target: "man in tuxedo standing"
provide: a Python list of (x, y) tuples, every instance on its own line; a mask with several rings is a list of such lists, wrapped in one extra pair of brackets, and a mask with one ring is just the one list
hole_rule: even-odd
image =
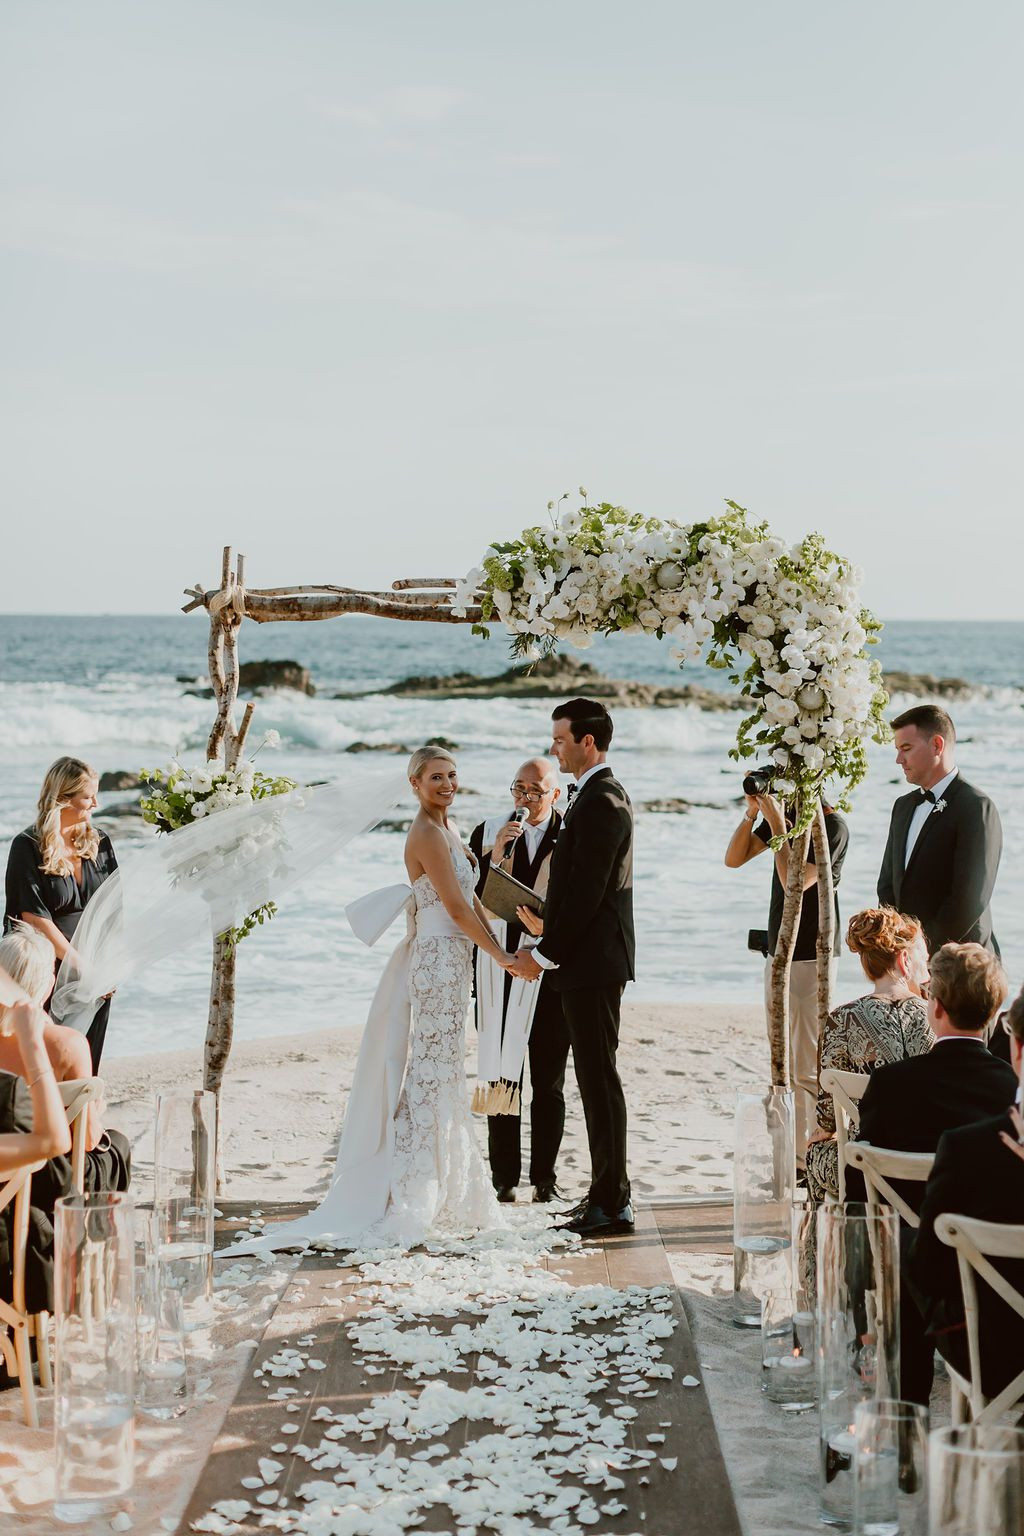
[(626, 1157), (627, 1108), (616, 1064), (622, 994), (626, 981), (634, 979), (635, 949), (632, 901), (633, 813), (628, 797), (606, 761), (614, 727), (608, 711), (600, 702), (578, 697), (554, 709), (551, 752), (575, 782), (552, 860), (542, 939), (536, 949), (519, 949), (513, 973), (535, 980), (548, 971), (545, 983), (561, 995), (587, 1127), (592, 1179), (587, 1197), (568, 1214), (567, 1229), (594, 1236), (633, 1231), (634, 1220)]
[(930, 954), (948, 943), (980, 943), (998, 956), (999, 950), (993, 933), (990, 903), (1000, 860), (1002, 837), (999, 815), (992, 801), (961, 777), (955, 763), (955, 728), (948, 714), (937, 705), (920, 705), (905, 711), (892, 722), (898, 763), (913, 791), (895, 801), (877, 888), (879, 902), (920, 920)]
[[(551, 860), (562, 819), (556, 808), (562, 790), (550, 761), (534, 757), (520, 766), (510, 787), (515, 809), (527, 813), (523, 822), (498, 817), (476, 826), (468, 842), (479, 863), (477, 895), (481, 897), (492, 861), (544, 898), (548, 886)], [(529, 1175), (535, 1203), (557, 1200), (556, 1163), (564, 1129), (564, 1080), (569, 1046), (560, 993), (542, 978), (528, 1044), (531, 1086)], [(499, 1202), (512, 1203), (521, 1174), (521, 1116), (491, 1113), (488, 1117), (488, 1152), (492, 1179)], [(509, 922), (505, 942), (506, 949), (517, 950), (524, 937), (524, 927)], [(505, 976), (504, 1003), (507, 1011), (512, 977)]]

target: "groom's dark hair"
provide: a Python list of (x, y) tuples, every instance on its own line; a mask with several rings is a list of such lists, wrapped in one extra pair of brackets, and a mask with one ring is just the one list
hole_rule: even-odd
[(584, 698), (577, 698), (558, 705), (552, 712), (552, 720), (564, 719), (568, 721), (573, 740), (578, 743), (588, 734), (592, 736), (597, 750), (603, 752), (607, 751), (613, 736), (613, 722), (608, 710), (600, 702)]

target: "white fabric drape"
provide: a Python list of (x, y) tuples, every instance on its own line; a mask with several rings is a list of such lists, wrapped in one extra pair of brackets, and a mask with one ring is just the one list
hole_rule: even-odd
[(343, 783), (292, 792), (209, 814), (174, 832), (157, 836), (126, 859), (90, 901), (74, 936), (74, 946), (60, 967), (52, 1003), (53, 1016), (61, 1023), (84, 1030), (92, 1020), (99, 999), (157, 961), (227, 931), (268, 901), (278, 901), (359, 834), (373, 826), (409, 791), (403, 774), (353, 771)]

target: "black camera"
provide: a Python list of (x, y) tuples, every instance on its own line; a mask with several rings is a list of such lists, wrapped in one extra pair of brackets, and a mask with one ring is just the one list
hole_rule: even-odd
[(769, 936), (767, 930), (748, 930), (747, 947), (749, 951), (760, 953), (767, 958), (769, 951), (768, 942)]
[(742, 786), (744, 794), (754, 796), (763, 795), (769, 792), (777, 771), (774, 767), (762, 767), (755, 768), (743, 777)]

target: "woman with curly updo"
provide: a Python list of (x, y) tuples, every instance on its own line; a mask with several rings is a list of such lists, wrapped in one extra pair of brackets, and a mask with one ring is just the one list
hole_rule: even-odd
[[(97, 802), (98, 776), (87, 763), (72, 757), (61, 757), (48, 769), (41, 789), (35, 823), (12, 840), (6, 872), (5, 933), (20, 921), (41, 932), (54, 947), (57, 968), (72, 946), (73, 936), (89, 901), (118, 866), (109, 838), (90, 824)], [(102, 1001), (87, 1032), (94, 1074), (98, 1069), (109, 1016), (109, 998)]]
[[(872, 992), (834, 1009), (825, 1024), (820, 1038), (818, 1076), (827, 1069), (868, 1074), (877, 1067), (929, 1051), (934, 1040), (927, 1020), (927, 1006), (922, 993), (928, 977), (928, 957), (920, 923), (888, 907), (863, 910), (850, 919), (846, 941), (849, 949), (859, 956), (865, 975), (872, 984)], [(820, 1204), (827, 1196), (838, 1197), (838, 1163), (833, 1098), (819, 1089), (816, 1118), (818, 1127), (809, 1142), (806, 1161), (808, 1190), (811, 1201)]]

